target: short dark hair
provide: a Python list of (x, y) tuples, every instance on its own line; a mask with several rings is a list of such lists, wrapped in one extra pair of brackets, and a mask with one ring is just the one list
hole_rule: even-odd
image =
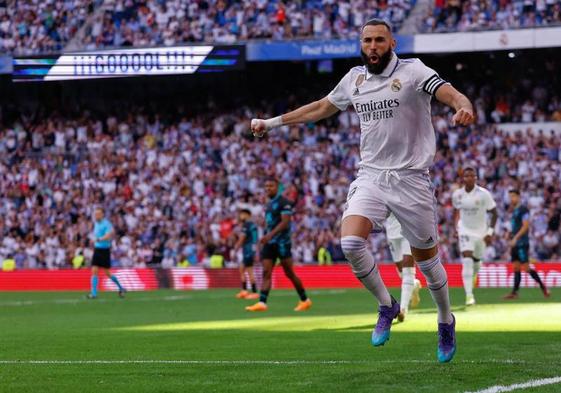
[(466, 166), (463, 170), (463, 172), (469, 171), (473, 171), (471, 172), (477, 173), (476, 169), (472, 166)]
[(391, 24), (387, 21), (382, 19), (377, 18), (373, 18), (364, 23), (361, 29), (361, 33), (363, 31), (366, 26), (376, 26), (381, 25), (386, 26), (386, 27), (390, 33), (392, 32), (392, 28)]
[(270, 175), (272, 176), (269, 176), (265, 177), (264, 182), (273, 182), (278, 184), (279, 183), (278, 179), (274, 176)]
[(251, 217), (251, 211), (249, 209), (243, 208), (245, 209), (241, 209), (240, 212), (240, 213), (244, 213), (250, 215)]
[(509, 193), (514, 193), (512, 194), (520, 195), (520, 193), (519, 189), (513, 188), (509, 190)]

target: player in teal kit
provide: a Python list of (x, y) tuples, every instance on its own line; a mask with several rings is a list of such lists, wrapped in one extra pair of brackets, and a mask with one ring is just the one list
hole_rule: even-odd
[(287, 277), (293, 284), (300, 298), (300, 300), (294, 311), (305, 311), (311, 308), (312, 302), (307, 296), (301, 281), (296, 275), (293, 268), (291, 249), (291, 229), (292, 203), (283, 197), (279, 192), (279, 184), (277, 180), (273, 178), (268, 178), (265, 183), (265, 191), (270, 200), (269, 201), (266, 208), (266, 229), (265, 234), (261, 240), (262, 249), (261, 252), (261, 258), (263, 266), (263, 281), (259, 299), (259, 302), (254, 305), (246, 307), (246, 311), (265, 311), (269, 308), (266, 304), (271, 287), (272, 275), (275, 262), (279, 260)]
[(98, 284), (99, 280), (98, 275), (99, 268), (102, 268), (107, 276), (116, 284), (119, 290), (119, 296), (124, 297), (126, 290), (120, 283), (116, 276), (112, 275), (110, 270), (111, 264), (110, 249), (112, 240), (114, 233), (113, 227), (110, 221), (106, 218), (105, 218), (103, 209), (97, 208), (95, 211), (94, 234), (95, 241), (92, 262), (91, 291), (88, 295), (89, 299), (97, 299)]
[[(235, 250), (242, 249), (242, 263), (240, 264), (241, 290), (236, 296), (237, 298), (244, 299), (257, 299), (260, 297), (257, 293), (253, 267), (255, 261), (258, 238), (258, 229), (254, 222), (251, 221), (251, 212), (246, 209), (242, 209), (239, 214), (239, 219), (241, 224), (237, 242), (235, 246)], [(246, 273), (249, 278), (251, 293), (247, 292)]]
[(511, 220), (511, 262), (513, 263), (514, 275), (514, 285), (511, 293), (507, 294), (503, 299), (517, 299), (521, 281), (521, 271), (527, 272), (539, 285), (545, 297), (549, 297), (550, 293), (535, 270), (530, 266), (529, 259), (529, 215), (529, 211), (527, 207), (521, 203), (520, 193), (517, 189), (509, 190), (509, 195), (513, 208)]

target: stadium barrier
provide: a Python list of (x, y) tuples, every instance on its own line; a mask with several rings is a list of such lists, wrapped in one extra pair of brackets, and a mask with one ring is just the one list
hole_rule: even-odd
[[(237, 269), (208, 269), (200, 267), (190, 267), (188, 268), (160, 269), (114, 269), (114, 273), (125, 287), (132, 291), (144, 291), (162, 288), (171, 288), (179, 290), (201, 290), (213, 288), (239, 288), (239, 274)], [(90, 285), (90, 272), (86, 269), (76, 270), (22, 270), (10, 272), (0, 272), (0, 291), (64, 291), (68, 290), (87, 291)], [(353, 275), (348, 265), (336, 265), (332, 266), (298, 266), (295, 270), (307, 288), (361, 288), (361, 284)], [(511, 287), (513, 280), (512, 266), (507, 263), (492, 263), (483, 265), (479, 275), (479, 287), (492, 288)], [(548, 287), (561, 287), (561, 263), (538, 263), (534, 266)], [(379, 269), (388, 287), (399, 287), (401, 282), (393, 264), (382, 264)], [(461, 265), (457, 264), (445, 265), (451, 287), (462, 287)], [(282, 269), (278, 268), (273, 273), (273, 288), (292, 288), (291, 282), (284, 276)], [(117, 286), (104, 275), (100, 281), (102, 290), (115, 291)], [(522, 287), (535, 287), (538, 285), (526, 274), (522, 274)], [(421, 274), (417, 271), (417, 276), (425, 286), (426, 284)]]

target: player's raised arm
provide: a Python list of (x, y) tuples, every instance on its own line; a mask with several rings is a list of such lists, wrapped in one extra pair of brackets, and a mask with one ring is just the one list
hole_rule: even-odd
[(312, 102), (286, 114), (269, 119), (252, 119), (251, 124), (251, 129), (254, 135), (259, 137), (263, 136), (266, 132), (275, 127), (294, 124), (310, 122), (316, 122), (320, 120), (331, 116), (336, 113), (339, 109), (335, 106), (325, 97), (322, 99)]
[(475, 118), (472, 104), (467, 97), (454, 88), (451, 84), (444, 84), (438, 88), (435, 94), (437, 100), (457, 110), (453, 117), (453, 124), (465, 126), (473, 124), (475, 120)]

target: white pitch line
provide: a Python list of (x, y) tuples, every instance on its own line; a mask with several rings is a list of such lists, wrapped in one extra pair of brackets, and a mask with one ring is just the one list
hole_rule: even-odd
[(509, 386), (499, 385), (493, 386), (485, 389), (472, 392), (465, 392), (468, 393), (500, 393), (509, 392), (520, 389), (524, 389), (537, 387), (561, 383), (561, 375), (556, 377), (548, 378), (531, 380), (527, 382), (510, 385)]
[[(111, 299), (97, 299), (93, 301), (86, 299), (85, 295), (77, 298), (51, 299), (33, 300), (14, 300), (0, 301), (0, 306), (7, 307), (13, 306), (14, 307), (39, 305), (48, 304), (68, 304), (75, 305), (88, 302), (102, 303), (109, 302)], [(135, 297), (134, 292), (125, 299), (126, 302), (150, 302), (169, 301), (190, 300), (194, 298), (194, 296), (189, 294), (183, 295), (172, 295), (161, 297)], [(332, 296), (348, 292), (345, 290), (316, 290), (308, 292), (313, 295)], [(207, 298), (214, 299), (234, 298), (232, 294), (210, 294)], [(282, 291), (274, 293), (274, 297), (282, 297), (295, 296), (292, 292)]]
[[(132, 359), (128, 360), (0, 360), (0, 365), (93, 365), (116, 364), (183, 364), (206, 365), (307, 365), (330, 365), (353, 364), (437, 364), (436, 360), (416, 360), (412, 359), (398, 360), (328, 360), (152, 360), (148, 359), (142, 360), (137, 360)], [(458, 361), (455, 363), (472, 364), (522, 364), (526, 362), (521, 361), (493, 359), (489, 359), (484, 361), (469, 361), (471, 360)]]

